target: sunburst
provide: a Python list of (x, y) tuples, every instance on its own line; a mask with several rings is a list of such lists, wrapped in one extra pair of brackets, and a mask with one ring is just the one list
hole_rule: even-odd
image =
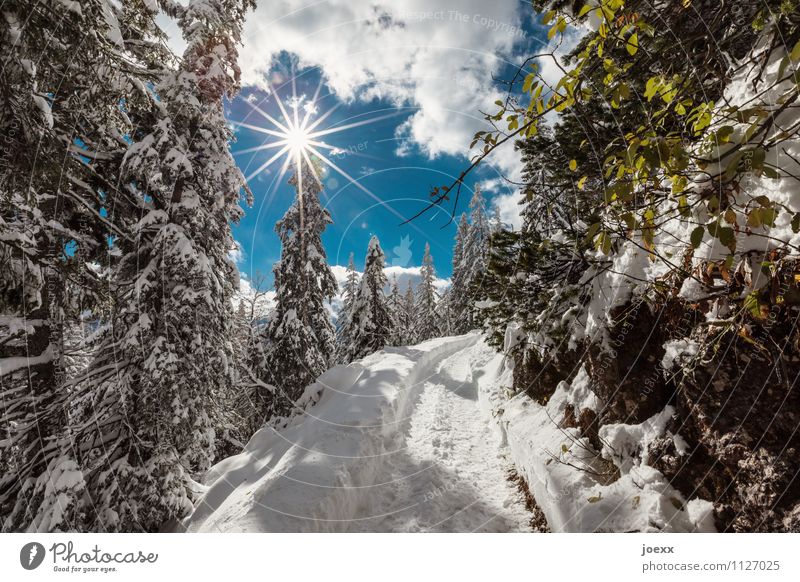
[[(285, 103), (279, 98), (278, 93), (272, 86), (268, 84), (269, 91), (279, 110), (279, 119), (269, 113), (257, 104), (247, 101), (248, 105), (266, 122), (263, 126), (241, 121), (233, 124), (269, 136), (261, 145), (237, 151), (235, 155), (254, 153), (269, 150), (277, 150), (245, 178), (249, 182), (264, 172), (274, 164), (281, 163), (281, 170), (274, 184), (279, 184), (291, 165), (297, 174), (299, 182), (298, 187), (299, 192), (303, 192), (301, 167), (306, 163), (311, 168), (315, 179), (319, 182), (322, 176), (317, 176), (315, 166), (312, 162), (312, 157), (318, 160), (327, 168), (341, 175), (351, 184), (375, 200), (385, 204), (383, 200), (367, 188), (338, 165), (326, 154), (339, 149), (321, 139), (404, 114), (401, 110), (356, 121), (322, 128), (324, 123), (339, 106), (335, 106), (313, 119), (318, 112), (317, 101), (322, 84), (318, 85), (312, 98), (307, 100), (304, 96), (297, 97), (294, 81), (292, 84), (292, 97)], [(405, 217), (390, 206), (385, 206), (402, 221)]]

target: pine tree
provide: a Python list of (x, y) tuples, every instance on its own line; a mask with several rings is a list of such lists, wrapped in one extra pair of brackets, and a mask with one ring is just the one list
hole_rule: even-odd
[(336, 295), (337, 283), (327, 261), (321, 238), (323, 231), (332, 221), (329, 212), (322, 207), (319, 197), (322, 187), (320, 180), (321, 171), (313, 159), (311, 164), (301, 162), (290, 182), (296, 189), (296, 200), (275, 227), (282, 244), (280, 261), (273, 266), (277, 306), (265, 332), (266, 355), (260, 366), (259, 377), (265, 382), (276, 386), (278, 390), (262, 403), (263, 419), (286, 415), (292, 411), (294, 402), (302, 393), (332, 362), (335, 346), (335, 332), (324, 302)]
[(485, 296), (482, 286), (488, 262), (490, 239), (493, 229), (498, 227), (492, 223), (500, 220), (497, 216), (493, 221), (488, 218), (480, 185), (476, 185), (469, 207), (470, 211), (469, 222), (463, 213), (459, 223), (454, 251), (452, 285), (450, 302), (451, 306), (453, 333), (465, 333), (476, 326), (474, 311), (474, 304)]
[(416, 333), (415, 342), (421, 342), (441, 335), (441, 324), (437, 311), (437, 295), (434, 283), (436, 276), (429, 243), (426, 243), (421, 271), (421, 280), (417, 288), (416, 299), (415, 326)]
[(254, 346), (254, 330), (247, 303), (244, 299), (240, 297), (232, 323), (231, 338), (233, 357), (233, 372), (232, 389), (219, 393), (211, 410), (211, 419), (215, 434), (215, 452), (214, 461), (236, 454), (241, 450), (248, 439), (258, 428), (254, 419), (258, 417), (258, 412), (253, 405), (254, 401), (253, 392), (258, 393), (259, 386), (253, 382), (253, 372), (251, 368), (251, 358)]
[(404, 345), (403, 340), (404, 335), (402, 321), (403, 317), (402, 310), (402, 298), (400, 294), (398, 283), (397, 276), (393, 275), (390, 287), (390, 293), (387, 301), (390, 313), (392, 318), (393, 326), (390, 345), (399, 346)]
[(234, 245), (229, 225), (240, 216), (239, 200), (245, 182), (227, 147), (233, 136), (224, 118), (223, 102), (238, 90), (237, 46), (246, 9), (253, 4), (248, 0), (195, 0), (183, 9), (173, 4), (188, 47), (178, 70), (166, 72), (154, 88), (158, 104), (151, 124), (137, 127), (121, 168), (140, 213), (128, 237), (113, 241), (119, 259), (112, 272), (115, 307), (82, 390), (92, 410), (78, 432), (80, 463), (86, 485), (85, 528), (106, 531), (154, 531), (170, 520), (180, 518), (192, 508), (193, 476), (205, 471), (214, 455), (213, 406), (232, 389), (232, 378), (231, 299), (238, 274), (228, 255)]
[(394, 326), (384, 290), (387, 280), (384, 270), (385, 256), (377, 237), (373, 236), (370, 241), (365, 261), (364, 271), (353, 306), (352, 315), (352, 327), (350, 341), (346, 354), (346, 361), (352, 361), (363, 357), (381, 349), (391, 341)]
[(456, 334), (454, 320), (454, 310), (452, 304), (452, 287), (448, 287), (442, 294), (437, 305), (437, 317), (440, 322), (439, 329), (440, 336), (448, 336)]
[(411, 345), (417, 343), (417, 337), (416, 330), (414, 326), (415, 322), (416, 302), (413, 285), (409, 279), (406, 291), (402, 297), (400, 315), (397, 325), (400, 331), (401, 337), (400, 345)]
[(354, 258), (354, 254), (352, 251), (349, 256), (343, 292), (342, 304), (337, 315), (337, 335), (336, 362), (345, 363), (346, 353), (350, 343), (352, 315), (352, 309), (358, 289), (358, 274), (355, 268)]
[(490, 238), (491, 235), (500, 231), (504, 229), (504, 224), (500, 212), (500, 210), (496, 205), (493, 210), (492, 217), (489, 222)]
[[(44, 3), (10, 1), (4, 3), (0, 50), (4, 70), (0, 82), (0, 130), (3, 135), (0, 163), (0, 261), (4, 274), (0, 287), (0, 421), (3, 431), (0, 448), (0, 515), (3, 530), (68, 528), (70, 505), (84, 486), (75, 461), (66, 421), (81, 410), (70, 401), (78, 391), (65, 385), (75, 364), (65, 353), (65, 331), (77, 325), (79, 313), (88, 308), (99, 312), (108, 300), (104, 279), (92, 265), (109, 263), (108, 238), (124, 238), (131, 221), (129, 193), (121, 188), (121, 160), (127, 148), (130, 129), (156, 106), (145, 89), (170, 62), (153, 19), (155, 6), (137, 3), (124, 6), (102, 0), (87, 0), (69, 9)], [(53, 488), (54, 479), (63, 475), (61, 489)]]
[(452, 261), (453, 266), (449, 299), (448, 303), (449, 307), (452, 333), (459, 334), (469, 330), (469, 316), (470, 306), (468, 294), (468, 266), (465, 261), (465, 248), (470, 234), (468, 221), (466, 215), (462, 213), (458, 226)]

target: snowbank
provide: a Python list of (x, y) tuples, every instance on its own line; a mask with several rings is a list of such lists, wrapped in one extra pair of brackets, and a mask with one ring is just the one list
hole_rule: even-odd
[(363, 489), (374, 486), (387, 459), (403, 446), (402, 424), (407, 420), (431, 367), (443, 359), (478, 342), (479, 336), (469, 335), (458, 338), (434, 339), (414, 347), (388, 348), (351, 365), (334, 367), (307, 389), (301, 401), (308, 403), (306, 413), (285, 429), (264, 428), (254, 435), (241, 454), (223, 460), (211, 469), (204, 480), (207, 488), (191, 515), (182, 522), (188, 531), (251, 531), (272, 532), (345, 530), (361, 515), (375, 515), (380, 508), (363, 507), (372, 499)]
[(525, 478), (537, 503), (544, 513), (553, 532), (635, 531), (714, 532), (712, 503), (700, 499), (686, 500), (659, 471), (647, 465), (645, 461), (648, 443), (664, 434), (667, 422), (672, 413), (670, 407), (639, 425), (614, 424), (601, 427), (601, 439), (605, 445), (599, 455), (577, 429), (558, 427), (569, 403), (577, 410), (598, 408), (597, 398), (590, 389), (587, 376), (582, 370), (571, 383), (562, 382), (544, 407), (522, 394), (511, 397), (507, 386), (511, 386), (511, 374), (504, 364), (502, 355), (493, 355), (490, 347), (480, 344), (475, 347), (475, 361), (485, 361), (479, 381), (479, 399), (487, 414), (494, 417), (520, 474)]

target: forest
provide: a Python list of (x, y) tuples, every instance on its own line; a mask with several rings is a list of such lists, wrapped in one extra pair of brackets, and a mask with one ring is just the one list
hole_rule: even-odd
[[(340, 458), (383, 455), (398, 438), (435, 457), (442, 452), (428, 433), (442, 427), (456, 452), (463, 437), (485, 444), (500, 427), (506, 464), (481, 477), (481, 457), (468, 464), (489, 508), (453, 528), (478, 528), (498, 496), (512, 496), (520, 509), (496, 531), (797, 531), (800, 526), (800, 394), (800, 104), (800, 8), (795, 0), (713, 2), (697, 0), (535, 0), (523, 10), (544, 24), (549, 48), (570, 31), (581, 30), (580, 41), (566, 53), (546, 49), (520, 62), (470, 145), (462, 173), (424, 193), (428, 201), (403, 224), (420, 224), (429, 213), (443, 210), (457, 226), (447, 286), (439, 286), (431, 246), (426, 244), (417, 282), (404, 286), (387, 276), (386, 253), (375, 235), (364, 250), (363, 273), (351, 253), (344, 284), (339, 289), (322, 236), (335, 219), (324, 203), (324, 167), (301, 140), (286, 139), (293, 202), (274, 228), (281, 250), (272, 272), (274, 300), (266, 310), (241, 292), (232, 229), (253, 204), (254, 193), (230, 151), (235, 137), (224, 108), (242, 88), (239, 54), (243, 28), (255, 0), (84, 0), (3, 3), (0, 92), (0, 526), (3, 532), (148, 532), (204, 529), (239, 486), (232, 484), (243, 455), (267, 460), (250, 477), (269, 480), (301, 469), (274, 465), (291, 438), (304, 451), (342, 441)], [(510, 184), (519, 197), (520, 228), (505, 223), (474, 177), (499, 151), (514, 151), (522, 180)], [(343, 516), (357, 524), (356, 501), (302, 489), (283, 494), (271, 481), (256, 493), (286, 511), (302, 506), (317, 519)], [(339, 467), (334, 460), (305, 459), (319, 481), (334, 489), (418, 469), (413, 458), (382, 466)], [(186, 50), (175, 56), (155, 16), (163, 12), (178, 22)], [(484, 416), (437, 391), (451, 382), (469, 387)], [(252, 531), (324, 530), (260, 514)], [(409, 492), (393, 491), (364, 502), (376, 515)], [(366, 530), (417, 531), (414, 525), (388, 520)], [(433, 500), (451, 492), (443, 473), (438, 488), (414, 491)], [(388, 399), (375, 409), (337, 393)], [(364, 432), (326, 433), (319, 418)], [(543, 61), (560, 71), (556, 80), (543, 72)], [(390, 432), (411, 417), (409, 433)], [(408, 395), (385, 395), (402, 384)]]

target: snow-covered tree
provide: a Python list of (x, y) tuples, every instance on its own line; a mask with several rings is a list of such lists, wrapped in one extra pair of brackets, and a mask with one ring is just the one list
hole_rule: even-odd
[(337, 333), (336, 362), (345, 362), (347, 350), (350, 342), (352, 315), (352, 309), (358, 289), (358, 274), (355, 268), (354, 258), (354, 254), (352, 251), (349, 256), (345, 281), (343, 288), (342, 303), (337, 315)]
[(463, 213), (459, 222), (454, 250), (451, 295), (449, 300), (452, 317), (452, 333), (464, 333), (477, 326), (474, 317), (474, 303), (482, 298), (481, 285), (488, 264), (490, 237), (494, 229), (499, 228), (497, 224), (498, 216), (490, 220), (486, 211), (483, 195), (479, 185), (476, 185), (473, 196), (469, 205), (470, 211), (469, 220)]
[(415, 322), (416, 300), (413, 285), (409, 279), (406, 290), (401, 299), (401, 303), (399, 313), (396, 322), (396, 326), (399, 331), (400, 345), (410, 345), (416, 343), (416, 331), (414, 327)]
[(113, 269), (111, 285), (115, 296), (114, 310), (80, 394), (91, 403), (90, 414), (77, 429), (79, 464), (87, 487), (82, 509), (85, 528), (106, 531), (151, 531), (191, 510), (193, 495), (192, 478), (206, 469), (215, 454), (211, 408), (231, 390), (233, 377), (231, 333), (233, 291), (239, 276), (228, 256), (234, 245), (229, 225), (240, 216), (239, 203), (244, 181), (228, 149), (232, 135), (224, 116), (223, 104), (238, 88), (237, 45), (249, 0), (194, 0), (184, 8), (171, 4), (188, 45), (178, 70), (166, 72), (154, 87), (156, 108), (150, 124), (136, 127), (122, 165), (123, 178), (139, 213), (129, 236), (113, 241), (118, 260)]
[(469, 328), (469, 319), (470, 303), (468, 295), (468, 284), (467, 279), (469, 267), (464, 260), (466, 244), (470, 235), (469, 224), (466, 215), (462, 213), (458, 225), (452, 263), (453, 266), (448, 304), (450, 313), (451, 333), (465, 333)]
[(442, 293), (437, 305), (437, 315), (439, 322), (439, 331), (440, 335), (445, 336), (455, 335), (457, 333), (455, 325), (455, 311), (452, 305), (452, 288), (448, 286)]
[[(0, 50), (4, 73), (0, 77), (0, 202), (0, 263), (3, 273), (0, 289), (0, 384), (0, 517), (4, 530), (65, 528), (71, 493), (80, 494), (83, 479), (68, 477), (76, 473), (66, 423), (76, 415), (71, 399), (77, 390), (66, 386), (69, 374), (78, 370), (72, 356), (65, 357), (64, 332), (77, 325), (78, 314), (85, 309), (99, 311), (108, 300), (103, 269), (89, 268), (115, 259), (108, 254), (108, 237), (125, 238), (132, 216), (127, 212), (129, 192), (121, 185), (121, 163), (131, 131), (156, 105), (146, 89), (171, 62), (153, 18), (158, 8), (152, 3), (122, 3), (94, 0), (76, 3), (10, 1), (3, 4)], [(64, 473), (61, 490), (52, 486), (53, 478)]]
[(493, 212), (489, 224), (490, 235), (498, 232), (504, 229), (504, 224), (501, 216), (499, 207), (494, 206)]
[(319, 197), (322, 187), (320, 180), (321, 170), (313, 159), (311, 164), (301, 162), (290, 182), (296, 189), (296, 199), (275, 227), (282, 244), (280, 261), (273, 266), (277, 305), (265, 332), (266, 352), (259, 371), (259, 378), (277, 388), (272, 394), (265, 394), (262, 410), (264, 420), (291, 413), (294, 402), (302, 393), (332, 362), (335, 346), (335, 333), (325, 303), (336, 294), (337, 284), (327, 260), (321, 237), (324, 230), (332, 221), (329, 212), (321, 206)]
[(396, 346), (400, 346), (404, 345), (403, 309), (403, 299), (400, 293), (397, 276), (393, 274), (390, 286), (390, 292), (387, 301), (393, 324), (392, 335), (390, 344)]
[(266, 278), (263, 273), (257, 272), (244, 288), (240, 288), (237, 299), (238, 304), (234, 321), (233, 337), (235, 376), (233, 389), (225, 402), (219, 401), (215, 407), (215, 430), (217, 434), (217, 457), (234, 453), (240, 443), (244, 443), (262, 426), (264, 421), (261, 404), (275, 388), (259, 379), (258, 370), (268, 346), (262, 342), (263, 338), (261, 334), (268, 320), (272, 304)]
[(394, 326), (384, 289), (388, 279), (384, 272), (385, 256), (377, 237), (373, 236), (370, 241), (365, 261), (364, 271), (352, 309), (352, 325), (350, 340), (346, 352), (346, 361), (353, 361), (381, 349), (391, 341)]
[(436, 275), (432, 256), (430, 252), (430, 244), (426, 243), (421, 270), (421, 280), (416, 291), (416, 307), (414, 317), (415, 341), (420, 342), (439, 336), (441, 332), (440, 320), (437, 311), (437, 294), (435, 286)]

